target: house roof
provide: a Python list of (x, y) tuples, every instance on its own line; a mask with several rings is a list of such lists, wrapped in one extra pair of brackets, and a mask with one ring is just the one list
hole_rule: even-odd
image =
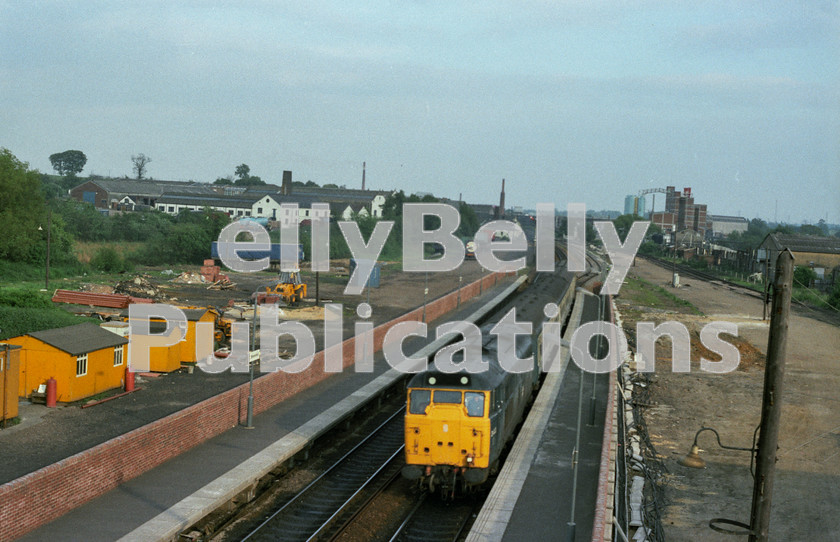
[(158, 198), (156, 204), (172, 204), (215, 207), (236, 208), (245, 208), (250, 209), (256, 201), (263, 196), (251, 195), (224, 196), (217, 194), (197, 194), (177, 192), (167, 192)]
[(761, 247), (773, 250), (780, 251), (786, 248), (794, 252), (804, 252), (830, 254), (840, 254), (840, 238), (834, 237), (824, 237), (786, 234), (777, 232), (768, 234), (764, 241), (761, 243)]
[(731, 216), (719, 215), (707, 215), (707, 220), (714, 222), (720, 222), (741, 223), (748, 224), (749, 222), (746, 218), (742, 217)]
[(212, 191), (211, 185), (204, 184), (188, 181), (163, 181), (128, 179), (97, 179), (84, 182), (90, 182), (98, 186), (109, 193), (111, 197), (127, 195), (158, 197), (166, 191), (197, 192), (205, 192)]
[(299, 195), (310, 196), (325, 199), (345, 200), (352, 199), (371, 200), (378, 195), (387, 196), (393, 193), (393, 191), (383, 190), (367, 190), (343, 188), (329, 188), (319, 187), (293, 186), (291, 195)]
[(78, 355), (129, 343), (128, 339), (101, 328), (91, 323), (82, 323), (76, 325), (28, 333), (28, 335), (71, 355)]
[(182, 309), (188, 321), (197, 321), (207, 313), (209, 309), (203, 308), (205, 309)]

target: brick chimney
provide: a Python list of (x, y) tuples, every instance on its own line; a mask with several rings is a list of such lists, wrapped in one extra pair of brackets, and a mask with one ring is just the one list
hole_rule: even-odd
[(292, 171), (284, 170), (283, 172), (281, 190), (281, 194), (287, 196), (292, 195)]
[(505, 215), (505, 179), (502, 179), (502, 185), (500, 197), (499, 212), (499, 217), (504, 219)]

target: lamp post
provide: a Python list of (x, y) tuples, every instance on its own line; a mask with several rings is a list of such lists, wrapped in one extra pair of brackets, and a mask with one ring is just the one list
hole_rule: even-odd
[(693, 468), (704, 468), (706, 465), (705, 461), (699, 456), (700, 449), (698, 445), (698, 439), (700, 434), (705, 431), (711, 431), (715, 435), (718, 446), (724, 449), (740, 451), (747, 451), (751, 453), (751, 460), (750, 469), (752, 474), (754, 460), (757, 449), (755, 445), (759, 429), (757, 426), (753, 436), (753, 446), (749, 448), (729, 446), (723, 445), (720, 440), (720, 436), (717, 430), (713, 428), (704, 426), (696, 432), (693, 443), (689, 452), (686, 456), (677, 462), (681, 465)]
[[(755, 473), (753, 469), (754, 462), (758, 450), (756, 443), (760, 427), (761, 426), (757, 426), (753, 435), (752, 447), (748, 448), (723, 445), (720, 440), (720, 436), (717, 430), (713, 428), (703, 426), (696, 433), (692, 445), (688, 454), (682, 459), (678, 460), (678, 464), (686, 467), (702, 469), (706, 467), (706, 462), (698, 455), (701, 451), (698, 444), (698, 439), (701, 433), (708, 431), (714, 433), (718, 446), (726, 450), (745, 451), (750, 452), (750, 472), (755, 482)], [(753, 532), (751, 526), (739, 521), (723, 518), (714, 518), (709, 521), (709, 527), (714, 530), (723, 533), (733, 535), (749, 535)]]
[(579, 369), (578, 403), (577, 408), (577, 417), (575, 441), (575, 445), (572, 454), (573, 473), (572, 478), (572, 493), (570, 507), (570, 519), (566, 526), (565, 538), (565, 542), (575, 542), (576, 538), (576, 523), (575, 519), (576, 497), (579, 465), (580, 445), (583, 395), (585, 373), (583, 369)]
[[(718, 443), (722, 448), (750, 451), (755, 460), (755, 468), (750, 520), (750, 524), (717, 518), (710, 521), (710, 527), (723, 532), (749, 535), (749, 542), (767, 542), (769, 538), (770, 511), (773, 493), (780, 424), (783, 384), (793, 273), (793, 254), (786, 247), (779, 255), (775, 268), (773, 284), (773, 300), (769, 333), (760, 426), (754, 432), (752, 449), (722, 446), (718, 437)], [(717, 434), (713, 429), (703, 427), (696, 435), (690, 453), (678, 463), (687, 467), (702, 468), (705, 464), (699, 456), (697, 437), (702, 431), (709, 430)], [(726, 524), (738, 526), (742, 531), (724, 530), (716, 524)], [(756, 435), (760, 436), (756, 446)]]
[[(589, 426), (594, 426), (596, 422), (595, 417), (595, 413), (597, 404), (596, 389), (597, 373), (593, 371), (592, 386), (592, 391), (590, 399), (590, 409)], [(605, 314), (604, 298), (599, 289), (598, 298), (598, 320), (599, 324), (604, 320)], [(600, 360), (602, 356), (601, 346), (602, 344), (602, 335), (598, 333), (596, 340), (596, 355)]]
[(428, 272), (425, 273), (424, 292), (423, 311), (422, 316), (422, 320), (425, 324), (426, 320), (426, 313), (427, 297), (429, 292), (428, 283)]
[[(45, 291), (49, 290), (50, 261), (51, 237), (51, 210), (48, 210), (47, 232), (46, 245), (45, 276)], [(40, 225), (38, 228), (39, 231), (43, 231), (43, 229)]]
[(251, 346), (249, 350), (248, 362), (249, 364), (249, 393), (247, 401), (246, 428), (250, 429), (254, 429), (253, 420), (253, 410), (254, 398), (253, 391), (254, 369), (254, 364), (250, 354), (255, 350), (256, 329), (258, 298), (258, 291), (255, 291), (254, 296), (254, 311), (252, 323)]

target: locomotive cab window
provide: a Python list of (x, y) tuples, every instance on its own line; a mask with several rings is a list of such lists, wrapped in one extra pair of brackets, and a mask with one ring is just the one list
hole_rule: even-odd
[(461, 404), (462, 400), (461, 391), (436, 390), (434, 394), (434, 402), (437, 404)]
[(473, 417), (482, 417), (484, 414), (484, 407), (485, 397), (483, 393), (475, 392), (465, 392), (465, 404), (468, 416)]
[(424, 414), (431, 401), (431, 391), (423, 389), (415, 389), (410, 391), (409, 406), (409, 412), (412, 414)]

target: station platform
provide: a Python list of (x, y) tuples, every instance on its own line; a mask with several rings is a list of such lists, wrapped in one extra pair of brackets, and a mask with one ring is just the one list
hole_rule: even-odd
[[(548, 374), (532, 409), (482, 510), (474, 523), (467, 540), (471, 542), (538, 540), (566, 540), (570, 524), (574, 522), (575, 540), (586, 541), (591, 539), (596, 504), (609, 379), (609, 374), (594, 375), (580, 370), (575, 363), (567, 359), (565, 370), (560, 373)], [(577, 324), (598, 320), (598, 297), (580, 292), (577, 299), (584, 301), (578, 315), (578, 302), (571, 319), (578, 321), (568, 327), (573, 330)], [(574, 482), (573, 452), (575, 448), (579, 397), (582, 397), (580, 446), (576, 490)], [(593, 385), (596, 399), (593, 425), (589, 425)], [(565, 339), (571, 339), (571, 333), (567, 332)]]
[[(230, 498), (245, 490), (260, 476), (254, 473), (270, 471), (286, 457), (291, 457), (306, 447), (311, 438), (329, 429), (360, 404), (366, 402), (404, 375), (393, 369), (378, 354), (372, 374), (345, 370), (255, 416), (253, 430), (237, 426), (160, 465), (17, 539), (24, 541), (59, 540), (67, 541), (176, 540), (180, 532)], [(447, 319), (474, 321), (492, 305), (499, 303), (513, 292), (521, 281), (498, 285), (447, 315)], [(419, 356), (431, 354), (442, 345), (441, 341), (415, 338), (404, 341), (406, 355)], [(434, 335), (435, 323), (431, 323), (429, 335)]]

